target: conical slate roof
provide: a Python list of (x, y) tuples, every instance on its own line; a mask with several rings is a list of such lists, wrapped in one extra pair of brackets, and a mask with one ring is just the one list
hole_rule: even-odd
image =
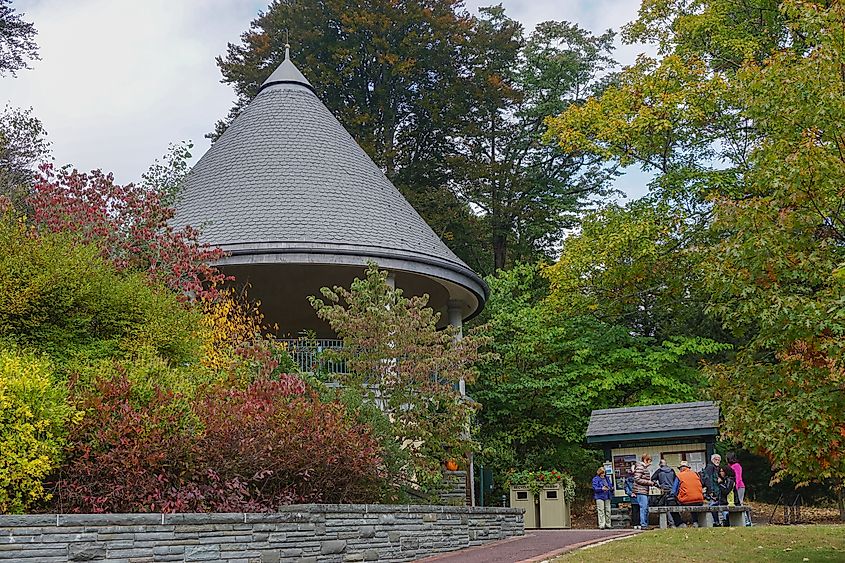
[(290, 60), (286, 59), (262, 86), (258, 94), (197, 163), (184, 183), (173, 224), (201, 227), (204, 241), (228, 251), (233, 257), (243, 255), (314, 252), (352, 254), (368, 257), (416, 261), (452, 271), (451, 281), (470, 287), (482, 304), (488, 291), (483, 281), (444, 244), (314, 93), (310, 84)]

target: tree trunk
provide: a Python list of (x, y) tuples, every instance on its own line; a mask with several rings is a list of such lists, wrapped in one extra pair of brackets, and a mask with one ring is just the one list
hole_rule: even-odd
[(838, 504), (840, 515), (840, 521), (845, 523), (845, 481), (840, 481), (838, 488)]
[(493, 230), (493, 240), (494, 262), (494, 272), (500, 269), (504, 269), (506, 265), (507, 243), (507, 237), (505, 233), (501, 232), (501, 227), (497, 225), (494, 225)]

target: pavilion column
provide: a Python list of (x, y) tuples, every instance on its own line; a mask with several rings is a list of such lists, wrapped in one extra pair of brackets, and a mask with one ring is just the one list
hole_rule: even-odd
[[(458, 340), (462, 339), (463, 306), (463, 301), (451, 300), (448, 303), (448, 319), (449, 325), (456, 328), (456, 339)], [(462, 378), (459, 383), (459, 389), (462, 396), (466, 395), (465, 382)]]
[[(458, 340), (462, 339), (463, 309), (464, 310), (463, 302), (458, 300), (449, 300), (447, 309), (449, 325), (457, 329), (455, 337)], [(467, 454), (468, 460), (468, 484), (470, 495), (470, 506), (476, 506), (474, 486), (474, 457), (472, 452)], [(462, 397), (466, 397), (466, 392), (465, 379), (459, 380), (459, 392)]]

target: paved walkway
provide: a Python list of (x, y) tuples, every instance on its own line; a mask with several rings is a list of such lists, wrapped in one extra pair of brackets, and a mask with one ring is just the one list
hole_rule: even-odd
[(450, 563), (525, 563), (542, 561), (583, 546), (610, 539), (628, 536), (638, 533), (631, 530), (527, 530), (524, 536), (499, 541), (489, 544), (435, 556), (421, 560), (425, 562)]

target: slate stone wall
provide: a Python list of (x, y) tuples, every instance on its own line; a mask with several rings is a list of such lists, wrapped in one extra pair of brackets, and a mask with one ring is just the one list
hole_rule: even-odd
[(522, 509), (435, 506), (361, 505), (294, 505), (272, 514), (235, 513), (227, 514), (160, 514), (0, 515), (0, 560), (29, 562), (94, 561), (133, 563), (168, 561), (223, 561), (231, 563), (271, 563), (285, 561), (405, 561), (524, 534)]

